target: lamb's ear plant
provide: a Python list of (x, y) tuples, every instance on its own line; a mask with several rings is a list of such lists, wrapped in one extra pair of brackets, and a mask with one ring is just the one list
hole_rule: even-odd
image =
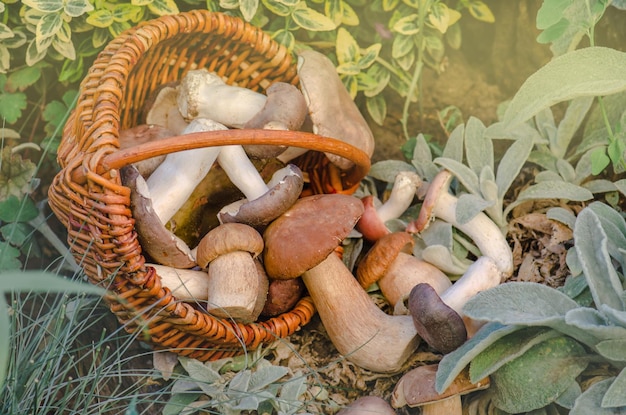
[[(578, 214), (574, 227), (574, 253), (568, 256), (568, 263), (575, 271), (564, 288), (559, 290), (536, 283), (524, 282), (507, 283), (480, 293), (468, 302), (463, 312), (471, 318), (488, 322), (476, 335), (455, 351), (443, 357), (439, 366), (436, 383), (437, 390), (443, 391), (463, 368), (469, 364), (471, 379), (475, 381), (491, 375), (490, 398), (495, 406), (507, 413), (517, 413), (535, 410), (555, 403), (570, 410), (570, 414), (608, 414), (626, 411), (626, 396), (623, 392), (626, 385), (626, 296), (623, 277), (625, 260), (626, 222), (618, 212), (601, 202), (593, 202)], [(581, 379), (585, 379), (585, 371), (599, 364), (609, 368), (593, 380), (594, 385), (583, 391)], [(592, 301), (577, 302), (587, 289)]]

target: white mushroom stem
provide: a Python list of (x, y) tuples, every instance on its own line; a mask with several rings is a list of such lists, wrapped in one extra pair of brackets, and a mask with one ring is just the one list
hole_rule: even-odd
[(379, 309), (337, 255), (331, 254), (318, 265), (303, 274), (302, 278), (314, 302), (329, 337), (339, 352), (356, 365), (373, 371), (385, 373), (398, 371), (416, 348), (420, 340), (410, 316), (391, 316)]
[(379, 217), (383, 223), (389, 220), (399, 218), (408, 208), (411, 204), (418, 188), (423, 183), (418, 175), (413, 172), (407, 171), (402, 171), (397, 174), (391, 191), (388, 199), (376, 209)]
[(179, 110), (184, 118), (191, 119), (200, 117), (211, 119), (233, 128), (241, 128), (263, 108), (267, 97), (262, 94), (249, 89), (226, 84), (220, 76), (205, 69), (191, 70), (185, 75), (179, 87), (178, 102)]
[(217, 161), (228, 176), (231, 181), (244, 195), (249, 201), (254, 200), (266, 193), (269, 189), (251, 161), (249, 159), (242, 146), (238, 145), (221, 146), (221, 151), (217, 157)]
[(170, 289), (172, 293), (177, 299), (187, 301), (205, 301), (207, 298), (209, 287), (208, 274), (203, 271), (198, 271), (186, 269), (179, 269), (157, 264), (145, 264), (154, 268), (161, 279), (162, 285)]
[[(152, 207), (162, 223), (167, 223), (190, 196), (195, 188), (206, 175), (217, 158), (221, 147), (207, 147), (205, 148), (189, 150), (168, 154), (165, 159), (147, 180), (149, 192), (152, 197)], [(208, 119), (194, 119), (184, 131), (183, 134), (206, 131), (226, 130), (225, 126)]]

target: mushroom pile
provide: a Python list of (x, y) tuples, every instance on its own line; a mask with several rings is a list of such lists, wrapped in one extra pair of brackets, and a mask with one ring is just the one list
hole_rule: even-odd
[[(226, 145), (179, 151), (126, 166), (121, 169), (122, 182), (131, 189), (131, 207), (139, 240), (150, 267), (154, 267), (162, 282), (177, 299), (195, 304), (214, 316), (247, 323), (281, 314), (293, 308), (305, 291), (303, 279), (297, 274), (285, 280), (267, 272), (262, 253), (272, 252), (265, 245), (263, 234), (268, 227), (302, 197), (306, 176), (291, 160), (307, 151), (306, 146), (290, 148), (278, 145)], [(127, 148), (153, 140), (201, 132), (231, 129), (253, 129), (306, 131), (341, 140), (358, 148), (371, 157), (374, 147), (373, 134), (339, 78), (331, 61), (319, 52), (305, 51), (298, 58), (299, 87), (277, 81), (267, 87), (264, 94), (243, 87), (227, 84), (224, 78), (206, 69), (191, 69), (177, 82), (161, 85), (145, 103), (140, 125), (120, 132), (120, 147)], [(328, 160), (340, 171), (351, 169), (353, 161), (327, 153)], [(288, 242), (294, 246), (300, 246), (297, 238)]]

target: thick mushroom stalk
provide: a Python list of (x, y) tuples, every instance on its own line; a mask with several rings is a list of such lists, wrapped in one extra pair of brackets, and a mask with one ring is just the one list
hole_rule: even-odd
[(410, 316), (391, 316), (379, 309), (344, 264), (340, 258), (333, 253), (338, 244), (347, 236), (362, 213), (363, 207), (359, 200), (353, 197), (339, 194), (327, 194), (301, 198), (286, 212), (270, 224), (264, 234), (265, 245), (264, 262), (268, 275), (273, 278), (289, 279), (301, 275), (330, 339), (341, 354), (357, 365), (376, 372), (393, 372), (399, 370), (418, 345), (419, 339)]
[(209, 290), (208, 276), (207, 272), (187, 269), (179, 269), (158, 264), (146, 264), (145, 266), (154, 268), (161, 280), (162, 285), (168, 288), (175, 297), (180, 300), (189, 302), (206, 301)]
[(444, 169), (438, 173), (430, 184), (423, 204), (417, 219), (409, 224), (406, 230), (410, 233), (418, 233), (423, 231), (434, 218), (439, 218), (449, 223), (471, 238), (483, 255), (492, 259), (496, 264), (501, 274), (502, 281), (507, 278), (513, 273), (513, 266), (512, 251), (500, 229), (486, 214), (480, 212), (466, 223), (459, 223), (456, 218), (456, 214), (458, 199), (447, 191), (453, 176), (449, 171)]
[(364, 238), (370, 241), (375, 241), (391, 232), (387, 227), (385, 223), (390, 220), (399, 218), (411, 204), (418, 189), (422, 183), (421, 179), (416, 173), (409, 171), (402, 171), (397, 174), (388, 199), (382, 205), (374, 196), (370, 195), (361, 198), (365, 208), (363, 215), (355, 227), (361, 232)]
[[(210, 170), (220, 152), (220, 147), (207, 147), (205, 148), (189, 150), (168, 154), (165, 159), (147, 180), (149, 192), (153, 196), (152, 208), (162, 223), (167, 223), (190, 196), (195, 188)], [(226, 130), (225, 126), (208, 119), (200, 118), (192, 121), (182, 134), (207, 131)]]

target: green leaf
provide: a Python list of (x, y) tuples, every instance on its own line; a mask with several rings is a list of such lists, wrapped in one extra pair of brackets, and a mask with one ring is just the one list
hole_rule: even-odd
[(586, 307), (582, 307), (570, 311), (566, 314), (565, 319), (566, 324), (579, 329), (587, 334), (595, 337), (600, 340), (606, 340), (626, 337), (626, 328), (614, 325), (609, 322), (604, 315), (594, 308)]
[(587, 360), (582, 358), (585, 354), (584, 348), (577, 342), (567, 337), (552, 338), (534, 346), (520, 357), (506, 364), (492, 375), (493, 404), (500, 409), (510, 413), (516, 413), (525, 412), (544, 407), (554, 401), (567, 390), (572, 381), (587, 367)]
[(325, 15), (329, 17), (337, 26), (342, 22), (343, 12), (343, 6), (344, 2), (341, 0), (328, 0), (324, 2), (324, 9)]
[(618, 339), (614, 339), (606, 340), (599, 342), (596, 346), (596, 350), (604, 357), (610, 360), (626, 362), (626, 338), (620, 338)]
[(324, 15), (314, 10), (303, 5), (298, 5), (293, 11), (291, 15), (294, 22), (304, 29), (312, 31), (325, 31), (334, 30), (337, 25), (330, 19)]
[(111, 12), (113, 20), (117, 22), (121, 22), (136, 21), (141, 17), (142, 12), (142, 8), (135, 5), (129, 4), (118, 4), (113, 8)]
[(381, 95), (374, 95), (376, 96), (366, 98), (366, 107), (370, 116), (378, 125), (382, 126), (386, 117), (387, 111), (387, 106), (385, 98)]
[(364, 70), (370, 67), (376, 60), (382, 47), (381, 43), (375, 43), (366, 48), (362, 55), (358, 61), (358, 64), (361, 69)]
[(37, 65), (38, 66), (27, 66), (16, 70), (11, 72), (8, 77), (5, 87), (8, 91), (15, 91), (17, 90), (22, 91), (34, 84), (40, 79), (41, 75), (41, 67)]
[[(611, 384), (604, 395), (601, 404), (602, 408), (618, 408), (619, 412), (623, 412), (626, 408), (626, 394), (624, 394), (624, 390), (626, 390), (626, 370), (622, 369), (621, 371)], [(595, 411), (594, 415), (598, 413)]]
[(441, 393), (447, 389), (462, 370), (478, 355), (500, 339), (523, 328), (520, 326), (507, 326), (497, 323), (487, 323), (479, 329), (477, 333), (458, 348), (442, 357), (437, 370), (435, 387), (437, 392)]
[(489, 23), (495, 22), (495, 18), (493, 14), (487, 5), (483, 2), (479, 0), (472, 0), (468, 8), (471, 15), (478, 20)]
[(553, 42), (564, 36), (563, 35), (572, 24), (565, 18), (560, 19), (560, 20), (544, 30), (538, 35), (536, 39), (538, 43), (545, 44)]
[(479, 213), (488, 207), (493, 205), (493, 202), (484, 199), (476, 195), (466, 193), (459, 196), (455, 213), (456, 219), (459, 224), (465, 224), (474, 218)]
[(409, 14), (397, 20), (391, 29), (401, 35), (408, 36), (414, 35), (419, 32), (418, 19), (418, 14)]
[(292, 32), (286, 29), (280, 29), (272, 34), (272, 38), (279, 43), (286, 47), (290, 51), (294, 49), (295, 43), (295, 38)]
[(585, 118), (595, 98), (591, 96), (577, 98), (571, 101), (563, 118), (559, 123), (555, 140), (551, 145), (552, 152), (559, 158), (563, 158), (564, 157), (573, 137)]
[(470, 380), (475, 383), (491, 374), (507, 363), (519, 357), (532, 347), (550, 338), (560, 335), (561, 334), (551, 329), (538, 327), (531, 327), (522, 329), (503, 337), (496, 342), (492, 344), (479, 354), (471, 361), (470, 368)]
[(591, 167), (591, 174), (595, 175), (599, 175), (601, 173), (607, 168), (611, 161), (611, 159), (607, 156), (606, 151), (606, 146), (596, 148), (591, 151), (590, 155)]
[[(609, 408), (602, 408), (601, 405), (602, 400), (613, 381), (615, 378), (609, 378), (597, 382), (591, 385), (588, 389), (584, 391), (576, 401), (574, 406), (568, 415), (616, 415), (615, 409)], [(623, 395), (623, 390), (621, 392)]]
[(73, 17), (78, 17), (88, 12), (92, 11), (94, 8), (92, 4), (86, 0), (65, 0), (64, 11), (68, 16)]
[(255, 15), (257, 11), (259, 4), (259, 0), (240, 0), (239, 4), (240, 10), (244, 19), (249, 22)]
[(63, 24), (63, 20), (60, 13), (50, 13), (42, 16), (37, 25), (36, 32), (37, 43), (38, 42), (51, 37), (55, 35), (61, 28)]
[[(340, 26), (337, 30), (336, 50), (337, 60), (340, 66), (346, 64), (354, 64), (359, 60), (360, 56), (359, 48), (358, 44), (352, 35), (344, 28)], [(360, 70), (360, 68), (356, 67), (357, 74)]]
[(4, 23), (0, 23), (0, 40), (9, 39), (9, 38), (13, 38), (15, 35), (11, 29), (5, 24)]
[(607, 238), (597, 214), (592, 209), (583, 209), (578, 215), (575, 226), (574, 233), (575, 248), (596, 305), (604, 304), (617, 310), (625, 310), (621, 299), (622, 287), (620, 279), (612, 265), (607, 246)]
[(571, 4), (573, 0), (545, 0), (538, 11), (536, 18), (536, 27), (541, 30), (548, 28), (561, 20), (564, 10)]
[(154, 0), (147, 6), (150, 11), (158, 16), (162, 16), (171, 14), (175, 14), (179, 13), (179, 11), (175, 1), (173, 0)]
[(458, 162), (462, 162), (463, 158), (464, 150), (464, 144), (465, 124), (461, 123), (455, 127), (450, 134), (442, 153), (442, 157), (454, 160)]
[(515, 202), (509, 204), (505, 210), (505, 215), (515, 207), (524, 202), (529, 200), (552, 199), (564, 199), (572, 201), (585, 201), (593, 198), (593, 194), (588, 190), (575, 184), (561, 181), (542, 181), (531, 186), (520, 192)]
[(264, 389), (271, 384), (276, 382), (285, 376), (289, 373), (289, 368), (281, 366), (269, 365), (260, 368), (253, 372), (250, 380), (249, 391), (260, 391)]
[(23, 0), (22, 3), (35, 9), (41, 12), (48, 13), (54, 13), (59, 11), (63, 9), (63, 0)]
[(193, 380), (204, 383), (209, 384), (215, 383), (220, 380), (221, 376), (218, 371), (211, 368), (207, 365), (197, 360), (180, 356), (179, 360), (181, 364), (185, 370)]
[[(366, 73), (376, 82), (376, 86), (364, 91), (365, 96), (369, 98), (373, 98), (378, 96), (388, 85), (391, 77), (389, 70), (378, 64), (372, 64), (368, 69)], [(382, 96), (385, 107), (385, 114), (386, 112), (386, 102)]]
[(471, 169), (461, 162), (455, 160), (442, 157), (438, 157), (433, 162), (447, 169), (452, 172), (462, 185), (471, 193), (476, 195), (480, 195), (480, 187), (478, 175)]
[(473, 170), (476, 175), (479, 175), (484, 166), (488, 166), (494, 171), (493, 145), (490, 138), (486, 137), (485, 132), (486, 127), (477, 117), (470, 116), (465, 128), (465, 150), (468, 166)]
[(0, 227), (0, 233), (5, 241), (9, 242), (15, 246), (20, 247), (29, 239), (33, 232), (33, 229), (25, 223), (17, 222), (12, 222)]
[(412, 52), (415, 46), (412, 36), (402, 34), (398, 34), (398, 35), (394, 37), (392, 45), (392, 57), (395, 59), (399, 59), (406, 56), (411, 52)]
[[(0, 241), (0, 270), (4, 271), (7, 270), (16, 270), (21, 269), (22, 265), (21, 261), (19, 260), (20, 254), (20, 250), (12, 246), (6, 241)], [(1, 296), (4, 301), (4, 296)], [(1, 376), (0, 380), (2, 380)], [(0, 351), (1, 354), (1, 348)]]
[(506, 109), (503, 120), (509, 130), (528, 120), (540, 111), (555, 104), (582, 96), (598, 96), (616, 93), (626, 89), (626, 72), (622, 70), (626, 65), (626, 53), (609, 48), (601, 47), (591, 47), (577, 50), (555, 58), (526, 79)]
[(371, 168), (368, 174), (369, 176), (378, 180), (388, 183), (393, 183), (398, 173), (404, 171), (411, 171), (415, 172), (415, 168), (411, 165), (405, 162), (398, 160), (393, 160), (384, 160), (374, 163)]
[(564, 294), (554, 289), (541, 284), (530, 282), (509, 282), (478, 293), (467, 302), (463, 310), (468, 317), (478, 320), (482, 320), (504, 324), (518, 324), (530, 326), (548, 325), (562, 321), (567, 312), (578, 307), (577, 303)]
[(31, 161), (27, 159), (23, 159), (20, 154), (13, 154), (10, 147), (6, 146), (0, 154), (1, 159), (0, 170), (0, 202), (6, 201), (9, 197), (14, 197), (21, 200), (25, 194), (32, 192), (31, 183), (36, 170), (36, 165)]
[(60, 41), (57, 36), (52, 42), (52, 46), (56, 51), (66, 59), (71, 60), (76, 59), (76, 52), (73, 43), (70, 41), (66, 42)]
[(15, 93), (0, 93), (0, 117), (8, 124), (14, 124), (21, 117), (22, 111), (26, 109), (27, 105), (27, 98), (25, 94), (20, 92)]
[(274, 0), (262, 0), (263, 5), (272, 13), (276, 15), (285, 17), (289, 15), (292, 11), (292, 7), (287, 5), (282, 2)]
[(20, 200), (14, 195), (12, 195), (0, 202), (0, 219), (4, 222), (26, 222), (35, 218), (39, 213), (37, 208), (33, 201), (29, 197), (25, 197)]
[(496, 182), (498, 190), (498, 198), (503, 199), (506, 193), (514, 181), (518, 176), (521, 170), (528, 158), (533, 147), (533, 142), (532, 137), (526, 136), (516, 140), (507, 150), (498, 164), (496, 175)]

